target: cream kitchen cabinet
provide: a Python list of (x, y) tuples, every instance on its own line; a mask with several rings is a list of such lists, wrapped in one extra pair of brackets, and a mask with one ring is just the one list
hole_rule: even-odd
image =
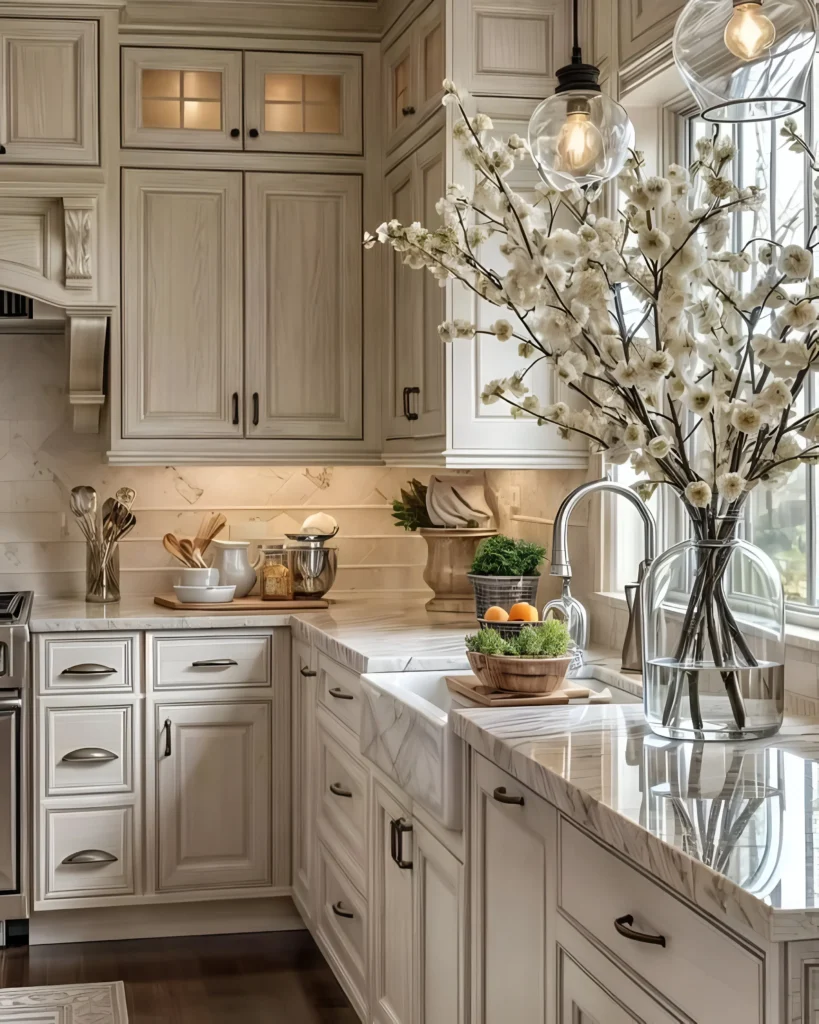
[(123, 173), (123, 434), (130, 437), (225, 438), (243, 436), (241, 398), (243, 391), (242, 173), (221, 171), (128, 170)]
[(640, 0), (615, 0), (617, 13), (616, 20), (618, 33), (619, 65), (620, 72), (638, 63), (644, 57), (661, 48), (665, 49), (670, 59), (671, 41), (677, 17), (682, 9), (684, 0), (657, 0), (649, 5)]
[[(387, 348), (385, 364), (384, 419), (386, 440), (407, 438), (420, 439), (440, 437), (445, 433), (444, 417), (445, 351), (437, 330), (445, 315), (445, 294), (432, 275), (405, 267), (402, 254), (389, 251), (386, 256), (389, 264), (387, 295)], [(434, 207), (446, 188), (444, 131), (440, 131), (392, 170), (386, 180), (386, 207), (389, 217), (408, 223), (419, 221), (426, 226), (434, 226), (439, 220)]]
[(246, 175), (245, 226), (248, 257), (245, 266), (246, 308), (246, 394), (251, 396), (247, 434), (250, 438), (353, 439), (362, 437), (362, 368), (362, 254), (361, 249), (362, 181), (357, 175), (327, 174), (253, 173)]
[(4, 18), (0, 20), (0, 80), (3, 84), (3, 96), (0, 105), (0, 163), (99, 164), (98, 131), (98, 37), (96, 21)]
[(125, 438), (178, 439), (358, 440), (362, 437), (363, 405), (361, 176), (340, 174), (247, 173), (231, 171), (127, 170), (124, 174), (123, 275), (123, 434)]
[(370, 912), (370, 1008), (372, 1024), (461, 1024), (466, 1020), (464, 979), (465, 961), (465, 908), (462, 863), (413, 815), (409, 803), (374, 774), (372, 782)]
[(122, 146), (166, 149), (239, 150), (243, 149), (242, 114), (242, 55), (240, 51), (179, 48), (148, 48), (124, 47), (121, 52), (122, 68)]
[(382, 60), (382, 78), (385, 89), (384, 109), (385, 117), (384, 131), (388, 153), (407, 138), (440, 106), (445, 68), (445, 5), (443, 0), (435, 0), (385, 49)]
[(291, 647), (291, 671), (292, 675), (291, 694), (293, 751), (292, 792), (293, 822), (292, 863), (294, 897), (302, 915), (309, 924), (313, 921), (315, 909), (315, 763), (317, 754), (316, 731), (316, 702), (317, 676), (315, 652), (309, 644), (293, 639)]
[(548, 1000), (555, 998), (547, 976), (549, 929), (556, 876), (556, 812), (551, 806), (485, 759), (475, 755), (471, 801), (471, 906), (472, 1024), (504, 1024), (511, 1019), (517, 1024), (546, 1024)]
[(270, 792), (271, 782), (271, 703), (238, 701), (195, 704), (157, 704), (154, 709), (156, 777), (156, 806), (153, 827), (158, 891), (234, 888), (244, 886), (267, 886), (272, 885)]

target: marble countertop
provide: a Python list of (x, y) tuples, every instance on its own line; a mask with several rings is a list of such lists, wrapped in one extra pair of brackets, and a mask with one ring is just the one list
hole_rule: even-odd
[(305, 641), (356, 672), (434, 671), (468, 671), (463, 636), (476, 628), (475, 617), (427, 612), (422, 599), (414, 598), (406, 601), (393, 597), (382, 599), (371, 597), (337, 599), (327, 610), (277, 611), (272, 603), (270, 613), (237, 613), (181, 612), (156, 606), (150, 598), (125, 598), (117, 604), (107, 606), (88, 604), (81, 599), (67, 600), (35, 599), (30, 625), (33, 633), (88, 631), (144, 631), (290, 626), (294, 636)]
[(743, 925), (771, 942), (819, 937), (819, 722), (788, 718), (780, 733), (770, 740), (739, 744), (669, 742), (653, 735), (644, 721), (641, 705), (578, 705), (569, 707), (455, 710), (452, 715), (455, 732), (479, 752), (553, 804), (566, 815), (704, 911), (730, 925)]

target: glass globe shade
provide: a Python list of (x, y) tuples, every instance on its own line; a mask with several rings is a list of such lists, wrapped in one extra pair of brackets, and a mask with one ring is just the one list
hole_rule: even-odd
[(805, 106), (805, 90), (816, 46), (817, 16), (813, 0), (697, 0), (685, 5), (677, 21), (673, 41), (674, 57), (687, 86), (696, 99), (705, 120), (724, 123), (773, 119), (794, 114)]
[(577, 186), (585, 186), (609, 180), (621, 171), (634, 143), (634, 129), (624, 108), (605, 94), (595, 89), (572, 89), (556, 93), (539, 104), (532, 115), (529, 125), (529, 144), (538, 172), (544, 181), (561, 191)]

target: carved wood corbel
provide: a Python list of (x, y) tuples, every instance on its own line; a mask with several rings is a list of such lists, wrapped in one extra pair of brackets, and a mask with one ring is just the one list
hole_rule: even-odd
[(92, 253), (93, 223), (96, 207), (96, 198), (88, 196), (63, 197), (65, 244), (65, 288), (76, 290), (91, 290), (94, 286)]
[(66, 311), (66, 329), (69, 352), (69, 398), (74, 414), (74, 431), (78, 433), (99, 433), (101, 409), (105, 402), (104, 381), (105, 354), (110, 310), (90, 308), (73, 308)]

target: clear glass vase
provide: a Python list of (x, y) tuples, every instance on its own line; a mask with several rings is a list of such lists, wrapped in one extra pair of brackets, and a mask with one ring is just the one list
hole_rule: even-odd
[(651, 730), (662, 737), (689, 740), (750, 740), (772, 735), (781, 727), (784, 707), (784, 599), (780, 573), (764, 551), (736, 537), (734, 532), (720, 539), (691, 539), (669, 549), (652, 563), (642, 587), (644, 712)]
[(103, 604), (119, 602), (120, 598), (120, 561), (118, 544), (114, 544), (105, 558), (95, 545), (87, 545), (86, 554), (86, 602)]

